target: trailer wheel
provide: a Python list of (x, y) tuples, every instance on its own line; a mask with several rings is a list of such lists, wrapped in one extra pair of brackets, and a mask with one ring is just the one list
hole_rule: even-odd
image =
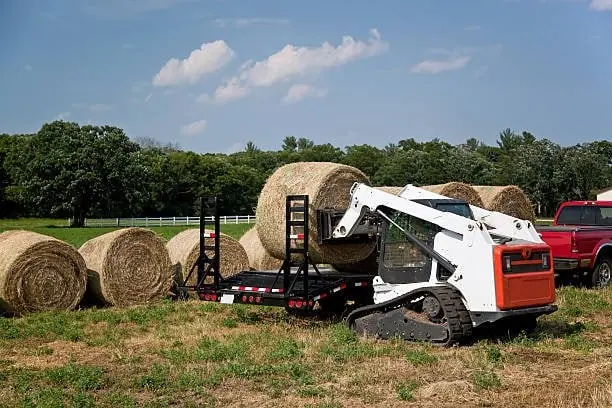
[(604, 287), (609, 286), (612, 280), (612, 259), (606, 256), (602, 256), (598, 261), (593, 271), (591, 278), (591, 282), (593, 286), (598, 287)]

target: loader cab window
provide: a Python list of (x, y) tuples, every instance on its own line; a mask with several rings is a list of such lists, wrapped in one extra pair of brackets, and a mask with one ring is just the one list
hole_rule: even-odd
[(411, 283), (428, 281), (431, 273), (432, 259), (419, 248), (416, 244), (406, 237), (405, 233), (397, 226), (415, 236), (424, 244), (433, 248), (433, 243), (436, 233), (440, 231), (439, 227), (421, 219), (396, 211), (387, 210), (385, 212), (394, 223), (386, 221), (383, 233), (383, 240), (379, 265), (379, 274), (386, 283)]

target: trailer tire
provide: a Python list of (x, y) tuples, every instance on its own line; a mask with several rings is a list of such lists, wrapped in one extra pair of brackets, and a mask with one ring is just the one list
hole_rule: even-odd
[(606, 256), (602, 256), (597, 262), (593, 270), (591, 277), (591, 282), (594, 287), (602, 288), (610, 285), (612, 281), (612, 258)]

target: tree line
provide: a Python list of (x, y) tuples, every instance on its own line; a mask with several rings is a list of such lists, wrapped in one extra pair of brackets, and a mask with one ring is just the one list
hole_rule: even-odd
[(600, 141), (564, 146), (524, 131), (503, 130), (498, 136), (496, 145), (490, 146), (472, 138), (460, 145), (453, 145), (438, 139), (420, 143), (411, 138), (389, 144), (382, 148), (365, 144), (341, 148), (328, 144), (316, 144), (307, 138), (285, 137), (278, 151), (263, 151), (250, 141), (243, 151), (231, 154), (210, 153), (198, 154), (171, 144), (164, 145), (151, 138), (130, 139), (122, 129), (112, 126), (81, 126), (75, 122), (55, 121), (43, 125), (37, 133), (16, 135), (0, 134), (0, 217), (71, 217), (79, 226), (86, 217), (179, 216), (198, 214), (198, 200), (200, 196), (222, 196), (221, 213), (228, 215), (253, 213), (259, 192), (268, 176), (280, 165), (300, 161), (329, 161), (347, 164), (361, 169), (375, 185), (402, 186), (406, 184), (427, 185), (458, 181), (479, 185), (518, 185), (529, 195), (539, 216), (551, 216), (561, 201), (576, 199), (593, 199), (597, 192), (612, 185), (612, 142)]

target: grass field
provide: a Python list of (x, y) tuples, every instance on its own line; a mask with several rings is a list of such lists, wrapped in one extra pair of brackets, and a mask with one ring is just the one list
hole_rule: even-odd
[[(558, 291), (559, 312), (540, 319), (536, 332), (512, 337), (479, 337), (473, 345), (448, 349), (397, 341), (380, 341), (357, 337), (340, 322), (289, 316), (283, 309), (204, 303), (196, 300), (170, 302), (124, 309), (111, 308), (35, 314), (15, 319), (0, 319), (0, 407), (298, 407), (323, 408), (354, 407), (573, 407), (612, 408), (612, 289), (592, 290), (567, 287)], [(72, 229), (30, 224), (30, 228), (57, 236), (57, 230), (75, 246), (102, 229)], [(170, 228), (153, 228), (165, 238), (178, 231)], [(239, 230), (226, 231), (239, 236)]]
[[(10, 229), (24, 229), (55, 237), (68, 243), (78, 248), (86, 241), (108, 232), (118, 228), (99, 228), (95, 227), (81, 228), (69, 228), (67, 225), (67, 220), (47, 219), (27, 219), (5, 220), (0, 220), (0, 232)], [(191, 226), (177, 226), (155, 227), (148, 227), (164, 239), (168, 240), (183, 230), (190, 228), (199, 228), (193, 225)], [(221, 224), (221, 231), (236, 238), (240, 237), (254, 224)], [(211, 226), (206, 228), (213, 228)]]

